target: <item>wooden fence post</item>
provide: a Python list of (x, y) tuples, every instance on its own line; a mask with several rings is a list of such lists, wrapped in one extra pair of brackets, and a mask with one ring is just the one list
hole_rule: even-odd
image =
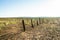
[(40, 23), (40, 17), (39, 19), (39, 25)]
[(31, 18), (31, 24), (32, 28), (34, 28), (33, 23)]
[(39, 25), (38, 20), (37, 21), (37, 25)]
[(25, 32), (25, 25), (24, 20), (22, 20), (23, 29)]

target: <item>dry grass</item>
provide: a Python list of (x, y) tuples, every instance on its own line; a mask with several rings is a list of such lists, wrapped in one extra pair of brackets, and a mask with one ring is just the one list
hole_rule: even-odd
[[(16, 21), (16, 22), (14, 21), (14, 22), (13, 21), (11, 22), (9, 21), (8, 23), (6, 23), (6, 25), (3, 24), (2, 25), (0, 25), (0, 40), (60, 40), (60, 25), (59, 24), (60, 22), (58, 20), (56, 21), (56, 20), (54, 20), (55, 23), (53, 23), (53, 21), (51, 19), (49, 19), (50, 21), (48, 23), (46, 23), (48, 21), (44, 20), (45, 23), (39, 24), (39, 25), (36, 25), (36, 20), (35, 21), (33, 20), (34, 28), (32, 28), (30, 23), (30, 19), (29, 19), (29, 22), (25, 21), (25, 27), (26, 27), (26, 29), (25, 32), (23, 32), (23, 27), (22, 24), (20, 20), (19, 21)], [(26, 19), (25, 19), (26, 20)], [(43, 21), (42, 21), (43, 22)], [(10, 23), (9, 22), (10, 22)], [(34, 24), (35, 23), (35, 24)]]

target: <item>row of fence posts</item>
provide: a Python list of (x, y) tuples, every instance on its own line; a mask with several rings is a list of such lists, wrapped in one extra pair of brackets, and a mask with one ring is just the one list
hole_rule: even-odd
[[(23, 30), (25, 31), (26, 30), (25, 25), (24, 19), (23, 21), (22, 19)], [(33, 22), (31, 18), (31, 27), (34, 28)], [(37, 26), (38, 26), (40, 22), (40, 17), (38, 22), (38, 20), (35, 22), (37, 22)]]

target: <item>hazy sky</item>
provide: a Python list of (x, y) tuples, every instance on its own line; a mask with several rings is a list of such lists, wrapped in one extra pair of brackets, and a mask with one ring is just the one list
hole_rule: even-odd
[[(54, 15), (57, 16), (57, 15), (60, 16), (59, 14), (60, 12), (60, 1), (58, 0), (0, 0), (0, 17), (31, 17), (29, 16), (34, 17), (47, 16), (45, 15), (50, 16)], [(40, 14), (41, 14), (41, 15), (40, 16)]]

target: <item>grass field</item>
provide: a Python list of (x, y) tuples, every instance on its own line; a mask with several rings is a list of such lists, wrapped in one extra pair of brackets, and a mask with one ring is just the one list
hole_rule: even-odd
[(60, 40), (60, 18), (0, 18), (0, 40)]

